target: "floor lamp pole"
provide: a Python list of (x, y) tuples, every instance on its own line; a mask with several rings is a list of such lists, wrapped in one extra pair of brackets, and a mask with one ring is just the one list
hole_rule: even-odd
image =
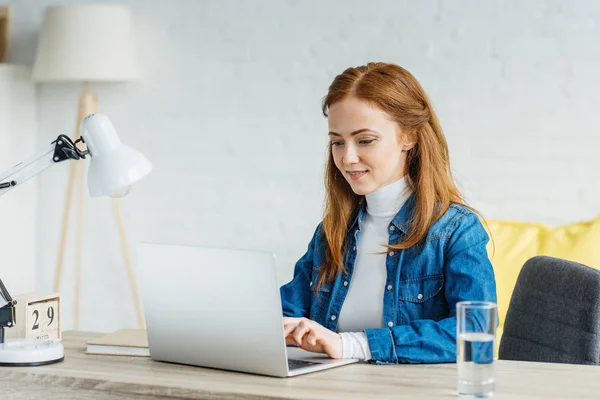
[[(63, 215), (57, 266), (55, 273), (53, 290), (60, 293), (61, 280), (67, 241), (67, 233), (69, 225), (70, 215), (75, 188), (77, 186), (77, 204), (75, 269), (73, 330), (79, 330), (81, 276), (83, 268), (83, 229), (85, 190), (85, 163), (77, 162), (70, 165), (66, 199)], [(113, 212), (117, 225), (124, 259), (129, 281), (139, 328), (144, 328), (144, 320), (137, 287), (134, 274), (118, 200), (112, 198)], [(75, 133), (75, 141), (81, 137), (80, 127), (81, 121), (88, 115), (98, 111), (98, 105), (96, 97), (91, 93), (88, 82), (85, 82), (83, 91), (79, 99), (79, 105)]]

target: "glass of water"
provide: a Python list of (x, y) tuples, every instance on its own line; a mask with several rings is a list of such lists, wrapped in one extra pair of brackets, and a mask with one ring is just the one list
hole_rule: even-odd
[(457, 387), (458, 395), (462, 397), (489, 397), (494, 394), (495, 386), (494, 367), (495, 337), (497, 322), (497, 303), (480, 301), (464, 301), (457, 303), (457, 364), (458, 370)]

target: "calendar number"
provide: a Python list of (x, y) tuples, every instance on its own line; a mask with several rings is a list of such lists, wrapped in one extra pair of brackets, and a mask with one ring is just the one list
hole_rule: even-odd
[(33, 317), (35, 317), (35, 320), (33, 325), (32, 330), (35, 330), (39, 328), (39, 324), (38, 321), (39, 317), (39, 313), (38, 310), (34, 310), (33, 313)]
[(47, 310), (47, 314), (49, 321), (47, 325), (50, 326), (54, 320), (54, 309), (51, 305)]
[(27, 324), (33, 338), (40, 339), (52, 338), (57, 337), (59, 326), (59, 316), (58, 301), (46, 301), (31, 304), (29, 307)]

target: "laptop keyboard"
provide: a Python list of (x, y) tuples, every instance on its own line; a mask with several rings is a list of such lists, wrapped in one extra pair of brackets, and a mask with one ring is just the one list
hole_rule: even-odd
[(320, 364), (321, 363), (294, 359), (288, 359), (288, 364), (289, 370), (291, 370), (309, 366), (314, 365)]

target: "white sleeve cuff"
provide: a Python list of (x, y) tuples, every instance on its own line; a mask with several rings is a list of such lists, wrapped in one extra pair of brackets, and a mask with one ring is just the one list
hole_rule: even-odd
[(342, 358), (355, 358), (361, 360), (366, 361), (371, 359), (371, 353), (366, 334), (363, 332), (341, 332), (340, 334), (342, 338), (343, 351)]

